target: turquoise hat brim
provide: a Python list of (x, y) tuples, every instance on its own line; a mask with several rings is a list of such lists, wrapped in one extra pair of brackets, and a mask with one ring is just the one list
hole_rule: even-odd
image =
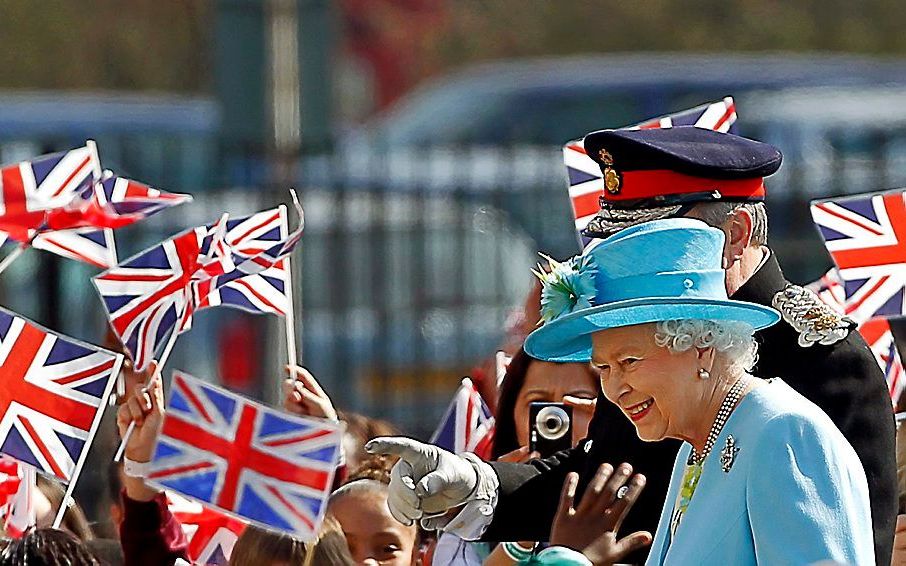
[(555, 362), (587, 362), (591, 360), (592, 333), (607, 329), (677, 319), (695, 319), (721, 321), (735, 321), (747, 323), (757, 330), (773, 325), (780, 319), (779, 313), (773, 309), (759, 304), (729, 300), (698, 298), (678, 298), (667, 297), (631, 299), (579, 310), (547, 323), (530, 334), (525, 341), (524, 350), (533, 358)]

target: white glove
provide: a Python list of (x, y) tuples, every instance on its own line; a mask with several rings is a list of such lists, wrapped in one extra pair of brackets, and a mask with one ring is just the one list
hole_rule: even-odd
[(400, 456), (400, 460), (393, 466), (389, 488), (388, 505), (391, 514), (400, 522), (410, 526), (416, 519), (435, 517), (444, 514), (451, 509), (467, 503), (475, 490), (479, 480), (477, 468), (470, 460), (453, 454), (435, 446), (404, 437), (381, 437), (368, 442), (365, 447), (369, 453)]

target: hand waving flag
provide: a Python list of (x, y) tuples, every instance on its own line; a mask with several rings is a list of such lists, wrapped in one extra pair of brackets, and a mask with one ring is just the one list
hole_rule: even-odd
[[(603, 195), (605, 187), (600, 167), (586, 154), (582, 138), (568, 142), (563, 148), (564, 161), (569, 179), (569, 194), (574, 214), (576, 230), (581, 233), (599, 210), (599, 197)], [(737, 119), (735, 103), (732, 97), (727, 97), (720, 101), (702, 105), (694, 108), (658, 118), (651, 119), (622, 129), (644, 129), (667, 128), (675, 126), (695, 126), (722, 132), (728, 132)]]
[(340, 454), (342, 437), (342, 425), (324, 420), (299, 417), (275, 410), (182, 373), (174, 372), (161, 435), (152, 461), (148, 481), (263, 526), (287, 532), (305, 540), (316, 540)]
[(121, 366), (123, 356), (52, 333), (11, 312), (0, 308), (0, 423), (0, 451), (68, 482), (83, 461), (101, 418), (103, 408)]

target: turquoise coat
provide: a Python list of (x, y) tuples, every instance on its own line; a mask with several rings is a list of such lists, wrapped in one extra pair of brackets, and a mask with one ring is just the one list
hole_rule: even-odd
[(866, 477), (856, 453), (825, 413), (779, 379), (769, 380), (745, 396), (731, 415), (704, 464), (699, 483), (673, 539), (670, 533), (671, 518), (691, 446), (687, 443), (679, 450), (665, 504), (647, 563), (651, 565), (805, 565), (825, 560), (854, 565), (874, 565), (872, 526)]

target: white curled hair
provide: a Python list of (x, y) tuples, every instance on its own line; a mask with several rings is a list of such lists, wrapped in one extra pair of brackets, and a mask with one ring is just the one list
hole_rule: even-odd
[(658, 346), (667, 348), (673, 352), (684, 352), (693, 347), (700, 348), (713, 348), (724, 355), (729, 366), (751, 372), (757, 361), (757, 344), (754, 338), (752, 327), (746, 323), (734, 321), (717, 321), (693, 319), (675, 319), (658, 322), (656, 326), (655, 341)]

